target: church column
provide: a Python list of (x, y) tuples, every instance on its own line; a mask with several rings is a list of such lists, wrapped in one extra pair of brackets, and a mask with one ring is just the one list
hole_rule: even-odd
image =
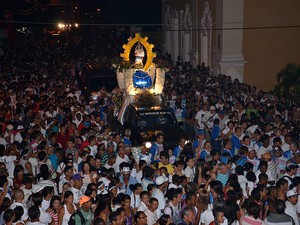
[(234, 79), (236, 78), (243, 82), (244, 76), (244, 67), (245, 61), (243, 55), (243, 31), (244, 5), (244, 0), (217, 0), (216, 3), (216, 27), (215, 34), (216, 38), (215, 49), (215, 54), (213, 62), (213, 69), (214, 73), (220, 73), (224, 74), (229, 75)]
[(173, 19), (173, 23), (172, 40), (172, 59), (174, 63), (176, 63), (179, 52), (179, 31), (178, 33), (179, 28), (179, 24), (177, 11), (174, 9)]

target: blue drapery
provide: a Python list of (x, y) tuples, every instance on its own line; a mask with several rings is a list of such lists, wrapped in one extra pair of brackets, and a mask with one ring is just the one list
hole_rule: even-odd
[(149, 88), (152, 86), (152, 82), (151, 78), (148, 74), (143, 71), (139, 70), (137, 70), (133, 75), (133, 86), (136, 88), (144, 89)]

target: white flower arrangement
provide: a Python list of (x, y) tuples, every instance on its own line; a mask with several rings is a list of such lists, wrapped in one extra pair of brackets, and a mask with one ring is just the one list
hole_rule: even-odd
[(131, 150), (133, 157), (135, 160), (138, 165), (140, 160), (141, 148), (140, 147), (132, 147)]

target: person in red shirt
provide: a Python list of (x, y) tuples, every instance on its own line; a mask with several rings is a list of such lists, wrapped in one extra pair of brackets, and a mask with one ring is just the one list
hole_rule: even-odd
[(66, 127), (63, 125), (61, 125), (60, 130), (60, 132), (56, 135), (57, 141), (61, 146), (63, 150), (66, 150), (68, 141), (69, 141), (69, 134), (70, 133), (66, 132)]

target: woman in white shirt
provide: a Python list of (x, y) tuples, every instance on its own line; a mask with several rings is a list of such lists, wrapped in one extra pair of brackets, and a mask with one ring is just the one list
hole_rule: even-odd
[(132, 207), (134, 211), (138, 211), (137, 210), (141, 202), (140, 197), (140, 193), (141, 193), (143, 189), (142, 190), (142, 185), (139, 183), (137, 183), (133, 185), (130, 185), (130, 188), (132, 192), (130, 198), (131, 196), (131, 202), (130, 206)]
[(64, 204), (59, 211), (58, 218), (58, 225), (68, 225), (69, 220), (71, 216), (77, 208), (76, 207), (73, 203), (73, 201), (74, 197), (72, 192), (70, 191), (66, 191), (64, 195)]

